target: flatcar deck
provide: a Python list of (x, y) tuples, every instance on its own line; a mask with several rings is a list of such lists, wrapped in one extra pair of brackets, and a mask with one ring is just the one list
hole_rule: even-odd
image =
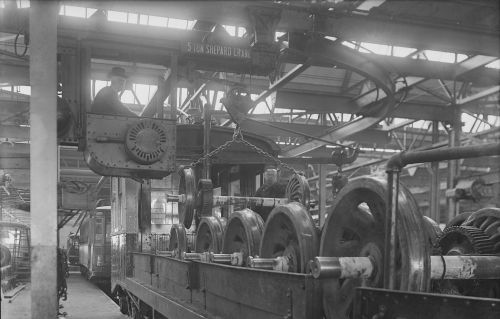
[[(77, 319), (99, 318), (102, 319), (124, 319), (129, 317), (121, 314), (117, 305), (103, 292), (96, 286), (89, 282), (78, 272), (70, 272), (70, 276), (67, 280), (68, 290), (68, 296), (66, 301), (59, 301), (65, 307), (59, 310), (62, 312), (67, 312), (66, 318)], [(1, 315), (2, 319), (18, 319), (31, 318), (31, 284), (29, 281), (26, 287), (10, 304), (8, 300), (2, 300), (1, 307)]]

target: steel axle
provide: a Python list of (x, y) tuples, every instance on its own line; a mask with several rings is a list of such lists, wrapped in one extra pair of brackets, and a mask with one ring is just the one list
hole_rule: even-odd
[(243, 266), (243, 253), (221, 254), (215, 254), (211, 252), (206, 252), (202, 253), (183, 253), (183, 259), (188, 261), (197, 260), (206, 262), (231, 265), (236, 266)]
[(270, 270), (284, 272), (288, 272), (290, 268), (290, 258), (283, 256), (279, 256), (275, 258), (265, 258), (251, 257), (251, 256), (247, 258), (246, 266), (250, 268), (254, 268), (264, 270)]
[[(454, 256), (431, 256), (431, 279), (500, 279), (500, 256), (485, 256), (458, 255)], [(373, 258), (367, 257), (315, 257), (313, 261), (312, 270), (312, 274), (314, 278), (369, 278), (374, 276), (377, 272), (378, 268)]]

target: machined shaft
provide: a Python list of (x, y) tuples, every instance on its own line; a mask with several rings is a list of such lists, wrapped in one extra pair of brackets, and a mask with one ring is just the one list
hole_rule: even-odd
[(247, 267), (259, 269), (264, 270), (270, 270), (284, 272), (288, 272), (290, 267), (290, 261), (288, 257), (281, 256), (274, 258), (256, 258), (251, 256), (247, 258)]
[(223, 196), (213, 196), (213, 206), (231, 205), (246, 204), (254, 204), (258, 206), (270, 207), (282, 205), (289, 203), (289, 199), (283, 198), (272, 198), (250, 197)]
[[(464, 255), (457, 255), (455, 256), (431, 256), (431, 279), (500, 279), (500, 256), (492, 256), (480, 255), (476, 256)], [(378, 270), (376, 264), (372, 258), (368, 257), (317, 257), (313, 260), (312, 271), (313, 278), (369, 278), (375, 275)]]

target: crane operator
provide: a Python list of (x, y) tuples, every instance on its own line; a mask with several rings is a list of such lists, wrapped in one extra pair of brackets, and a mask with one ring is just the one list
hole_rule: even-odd
[(137, 115), (121, 102), (118, 95), (125, 87), (126, 80), (129, 76), (126, 74), (124, 69), (120, 67), (113, 67), (111, 71), (106, 75), (111, 81), (111, 85), (103, 88), (98, 92), (94, 99), (90, 110), (95, 113), (106, 114), (112, 114), (130, 116), (136, 117)]

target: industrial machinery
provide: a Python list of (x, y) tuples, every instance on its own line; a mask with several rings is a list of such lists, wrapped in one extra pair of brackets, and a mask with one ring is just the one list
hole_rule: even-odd
[[(495, 208), (477, 211), (442, 231), (434, 221), (422, 215), (414, 198), (407, 188), (391, 175), (399, 171), (390, 165), (406, 165), (413, 154), (409, 152), (388, 164), (388, 175), (363, 176), (350, 180), (336, 195), (323, 228), (316, 227), (307, 206), (308, 190), (299, 174), (292, 174), (286, 198), (267, 199), (248, 196), (214, 196), (212, 186), (214, 179), (196, 179), (196, 172), (189, 166), (180, 167), (179, 195), (168, 195), (168, 200), (179, 202), (180, 224), (172, 227), (169, 250), (151, 253), (140, 239), (145, 236), (140, 224), (144, 212), (133, 218), (128, 208), (121, 212), (113, 210), (113, 215), (126, 213), (127, 228), (136, 230), (113, 237), (113, 269), (112, 286), (120, 302), (121, 311), (135, 318), (152, 317), (219, 318), (332, 318), (365, 317), (388, 318), (425, 316), (431, 318), (466, 317), (474, 311), (482, 318), (496, 318), (500, 313), (500, 261), (497, 229), (500, 222), (500, 210)], [(275, 206), (266, 222), (249, 208), (235, 211), (227, 218), (213, 215), (212, 208), (217, 205), (255, 203)], [(119, 188), (123, 194), (116, 197), (114, 209), (130, 204), (130, 189), (138, 198), (145, 196), (138, 182), (123, 180)], [(196, 243), (194, 252), (188, 252), (185, 228), (196, 227)], [(498, 144), (467, 149), (472, 153), (488, 148), (487, 154), (498, 152)], [(408, 305), (423, 300), (431, 304), (430, 308), (414, 309)], [(472, 156), (457, 149), (459, 155)], [(416, 160), (426, 160), (424, 154)], [(252, 173), (246, 178), (255, 179)]]
[(111, 215), (110, 206), (103, 206), (95, 208), (97, 209), (91, 212), (88, 216), (82, 223), (80, 230), (79, 241), (79, 256), (80, 272), (89, 280), (97, 284), (109, 284), (111, 273), (111, 238), (110, 234), (111, 224)]

